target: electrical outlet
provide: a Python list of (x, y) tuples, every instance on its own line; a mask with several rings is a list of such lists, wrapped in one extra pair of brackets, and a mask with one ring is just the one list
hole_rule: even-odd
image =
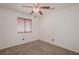
[(24, 37), (22, 40), (24, 41)]
[(54, 41), (54, 38), (52, 38), (52, 41)]

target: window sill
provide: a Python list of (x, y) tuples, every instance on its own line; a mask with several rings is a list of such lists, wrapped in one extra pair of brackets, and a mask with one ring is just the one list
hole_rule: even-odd
[(27, 31), (29, 32), (17, 32), (20, 33), (32, 33), (32, 31)]

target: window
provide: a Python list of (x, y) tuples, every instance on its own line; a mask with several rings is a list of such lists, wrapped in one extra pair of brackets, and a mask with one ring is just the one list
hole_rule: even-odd
[(19, 33), (23, 33), (32, 32), (32, 20), (31, 19), (21, 18), (23, 17), (18, 17), (17, 22), (18, 26), (17, 30)]

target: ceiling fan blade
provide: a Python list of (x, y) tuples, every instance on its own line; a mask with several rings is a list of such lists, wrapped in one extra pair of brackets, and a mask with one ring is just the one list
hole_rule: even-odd
[(31, 6), (24, 6), (24, 5), (21, 7), (32, 8), (34, 7)]
[(44, 6), (39, 8), (43, 9), (50, 9), (50, 7), (48, 6)]
[(56, 9), (54, 7), (52, 8), (49, 9), (51, 10)]
[(33, 14), (35, 12), (33, 11), (30, 13)]
[(37, 11), (42, 15), (44, 14), (40, 11)]

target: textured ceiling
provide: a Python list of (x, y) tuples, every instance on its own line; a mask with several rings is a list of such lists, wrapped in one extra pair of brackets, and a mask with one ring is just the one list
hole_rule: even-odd
[[(30, 12), (33, 10), (30, 8), (26, 8), (22, 7), (22, 5), (29, 6), (33, 6), (33, 3), (0, 3), (0, 7), (3, 8), (9, 9), (15, 11), (23, 13), (30, 14)], [(68, 8), (68, 7), (76, 4), (68, 3), (63, 4), (65, 3), (39, 3), (43, 6), (48, 6), (52, 7), (50, 8), (55, 7), (54, 11), (58, 11), (59, 10), (63, 9), (64, 8)], [(44, 14), (45, 14), (50, 11), (52, 11), (54, 10), (42, 10)]]

